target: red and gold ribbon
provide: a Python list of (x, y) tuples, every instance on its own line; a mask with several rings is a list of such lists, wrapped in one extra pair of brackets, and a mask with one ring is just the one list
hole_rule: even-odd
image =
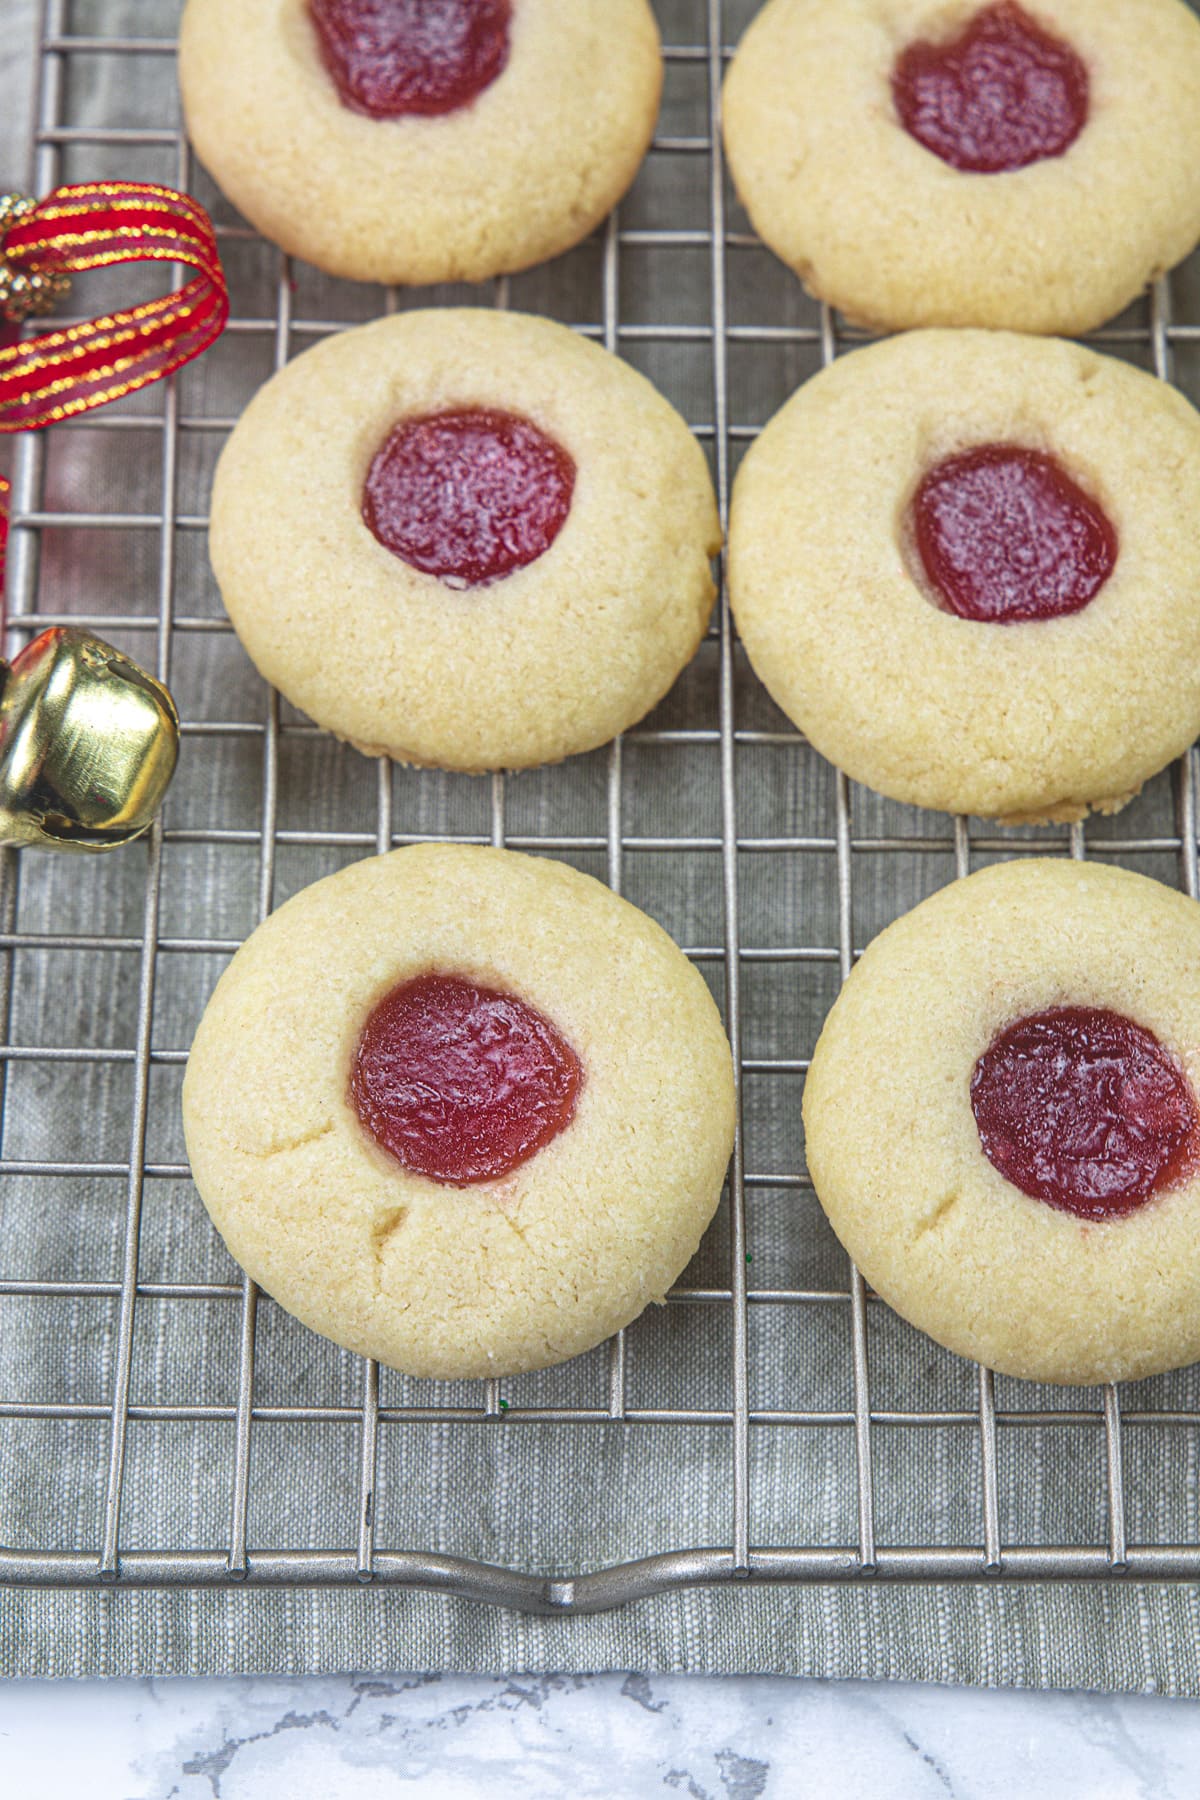
[(3, 259), (14, 269), (76, 273), (124, 262), (153, 261), (190, 267), (197, 273), (180, 289), (135, 307), (0, 347), (0, 433), (41, 428), (126, 395), (174, 371), (206, 349), (222, 331), (229, 313), (228, 294), (211, 222), (203, 208), (187, 195), (149, 184), (106, 181), (58, 188), (6, 230), (0, 243)]

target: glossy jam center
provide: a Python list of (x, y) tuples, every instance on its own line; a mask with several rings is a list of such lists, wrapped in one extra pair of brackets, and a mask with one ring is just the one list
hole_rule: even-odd
[(1009, 446), (991, 444), (942, 461), (923, 478), (913, 502), (913, 524), (916, 546), (928, 581), (948, 610), (966, 619), (1000, 624), (1050, 619), (1079, 611), (1095, 597), (1113, 571), (1118, 555), (1118, 537), (1104, 512), (1049, 455)]
[(915, 42), (899, 56), (893, 72), (893, 98), (903, 127), (926, 148), (959, 171), (985, 173), (1014, 170), (1065, 153), (1089, 119), (1089, 81), (1086, 66), (1070, 45), (1046, 32), (1012, 0), (1003, 0), (978, 12), (958, 38), (945, 43)]
[(370, 530), (385, 547), (411, 565), (456, 587), (488, 585), (535, 561), (549, 549), (569, 515), (575, 480), (575, 463), (565, 451), (529, 420), (502, 411), (462, 410), (408, 420), (395, 428), (371, 462), (364, 493), (363, 516)]
[(344, 105), (374, 118), (444, 114), (469, 105), (501, 74), (508, 60), (512, 0), (308, 0), (322, 58)]
[(1186, 1077), (1153, 1034), (1119, 1013), (1083, 1007), (1061, 1007), (1025, 1017), (1001, 1033), (976, 1064), (971, 1083), (971, 1101), (984, 1153), (1002, 1175), (1029, 1196), (1085, 1218), (1104, 1219), (1128, 1213), (1185, 1175), (1195, 1163), (1200, 1116)]
[(547, 1018), (513, 995), (484, 987), (450, 974), (431, 974), (399, 985), (374, 1008), (359, 1039), (352, 1072), (351, 1096), (361, 1122), (379, 1144), (409, 1170), (446, 1184), (467, 1185), (504, 1177), (549, 1143), (571, 1121), (584, 1074), (577, 1055)]

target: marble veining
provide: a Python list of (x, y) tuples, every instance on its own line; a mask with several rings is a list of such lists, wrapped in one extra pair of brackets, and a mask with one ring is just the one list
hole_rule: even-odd
[(1200, 1704), (1143, 1697), (1023, 1693), (747, 1677), (665, 1677), (635, 1675), (482, 1677), (422, 1676), (65, 1683), (12, 1682), (0, 1688), (0, 1793), (31, 1800), (324, 1800), (399, 1800), (412, 1795), (451, 1800), (640, 1800), (641, 1796), (703, 1800), (822, 1800), (882, 1796), (896, 1800), (1141, 1800), (1194, 1800), (1200, 1793)]

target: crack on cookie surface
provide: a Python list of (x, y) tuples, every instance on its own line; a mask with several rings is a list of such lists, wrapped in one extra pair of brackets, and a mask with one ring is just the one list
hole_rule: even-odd
[(503, 1208), (498, 1208), (498, 1215), (503, 1221), (518, 1238), (525, 1247), (529, 1248), (528, 1240), (523, 1229)]
[(375, 1299), (379, 1298), (383, 1289), (383, 1271), (384, 1259), (395, 1240), (407, 1225), (410, 1214), (410, 1207), (403, 1205), (387, 1208), (370, 1225), (370, 1239), (373, 1262), (373, 1284)]
[(256, 1160), (266, 1160), (292, 1152), (329, 1136), (335, 1129), (335, 1121), (327, 1120), (321, 1125), (292, 1139), (260, 1149), (239, 1146), (243, 1154)]
[(915, 1243), (930, 1233), (943, 1227), (951, 1214), (963, 1199), (962, 1189), (953, 1189), (942, 1197), (918, 1225), (912, 1240)]
[(409, 1210), (408, 1206), (399, 1206), (388, 1209), (373, 1224), (371, 1230), (372, 1239), (377, 1257), (382, 1256), (392, 1241), (408, 1222)]

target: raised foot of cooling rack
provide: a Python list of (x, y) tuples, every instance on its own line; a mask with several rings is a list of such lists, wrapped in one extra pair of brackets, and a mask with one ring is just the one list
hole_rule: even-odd
[[(368, 1584), (435, 1592), (486, 1604), (551, 1616), (597, 1613), (663, 1593), (702, 1585), (848, 1584), (879, 1581), (925, 1584), (952, 1582), (1140, 1581), (1157, 1583), (1200, 1580), (1200, 1545), (1132, 1546), (1120, 1563), (1101, 1547), (1007, 1547), (999, 1565), (989, 1565), (984, 1550), (974, 1547), (899, 1547), (880, 1549), (870, 1567), (851, 1549), (767, 1549), (751, 1552), (748, 1566), (739, 1568), (729, 1550), (705, 1549), (665, 1554), (573, 1577), (545, 1577), (462, 1559), (409, 1552), (379, 1552), (368, 1571)], [(115, 1578), (95, 1557), (67, 1552), (29, 1553), (0, 1550), (0, 1585), (63, 1588), (333, 1587), (363, 1585), (364, 1572), (352, 1552), (286, 1551), (250, 1555), (244, 1570), (231, 1571), (226, 1552), (129, 1552), (120, 1558)]]

